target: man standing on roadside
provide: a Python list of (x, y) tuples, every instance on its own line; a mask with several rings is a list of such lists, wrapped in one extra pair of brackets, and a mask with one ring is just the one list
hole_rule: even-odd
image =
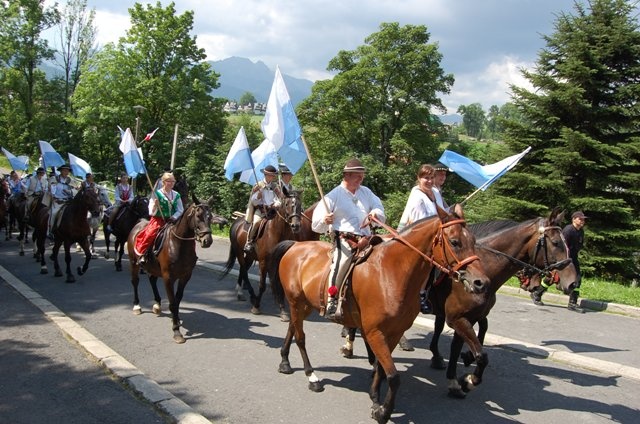
[(581, 281), (581, 276), (580, 265), (578, 255), (583, 246), (584, 240), (584, 227), (587, 216), (584, 215), (582, 211), (577, 211), (572, 214), (572, 223), (567, 225), (562, 232), (567, 244), (569, 255), (576, 270), (577, 275), (576, 284), (570, 295), (568, 306), (568, 309), (574, 311), (581, 311), (578, 307), (578, 300)]

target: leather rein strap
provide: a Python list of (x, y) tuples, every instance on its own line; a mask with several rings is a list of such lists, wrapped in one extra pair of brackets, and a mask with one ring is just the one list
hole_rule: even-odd
[[(459, 269), (476, 260), (479, 260), (479, 257), (475, 255), (468, 257), (461, 261), (457, 257), (450, 247), (448, 243), (444, 245), (451, 253), (454, 257), (457, 263), (458, 264), (451, 269), (442, 265), (437, 262), (433, 258), (428, 256), (410, 243), (400, 234), (396, 230), (379, 220), (377, 217), (374, 216), (370, 219), (393, 235), (395, 238), (420, 255), (424, 259), (436, 267), (442, 272), (450, 276), (455, 273), (457, 274)], [(457, 219), (444, 223), (440, 223), (438, 233), (434, 239), (434, 245), (438, 242), (442, 242), (442, 230), (447, 227), (456, 224), (462, 224), (466, 221), (462, 219)]]

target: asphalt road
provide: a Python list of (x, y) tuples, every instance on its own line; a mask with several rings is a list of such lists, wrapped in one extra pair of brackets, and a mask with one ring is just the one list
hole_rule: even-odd
[[(369, 423), (370, 400), (367, 393), (371, 375), (361, 340), (356, 343), (356, 358), (348, 360), (338, 356), (340, 327), (315, 315), (306, 326), (308, 352), (325, 389), (324, 393), (310, 393), (297, 348), (293, 345), (290, 358), (295, 372), (291, 375), (279, 375), (280, 348), (287, 326), (280, 321), (268, 291), (264, 297), (264, 315), (250, 315), (248, 303), (235, 301), (235, 276), (219, 280), (217, 269), (226, 259), (226, 242), (217, 240), (210, 249), (199, 251), (203, 264), (197, 268), (187, 288), (181, 309), (187, 343), (179, 346), (172, 341), (168, 312), (159, 318), (149, 312), (152, 298), (148, 284), (141, 284), (141, 297), (146, 313), (135, 317), (131, 312), (132, 296), (128, 272), (115, 273), (112, 260), (92, 260), (88, 273), (71, 285), (49, 274), (43, 276), (31, 256), (18, 257), (16, 241), (0, 242), (0, 260), (4, 280), (0, 282), (0, 422), (14, 423), (65, 422), (154, 423), (181, 417), (187, 422), (198, 422), (203, 417), (214, 422), (245, 423), (344, 423)], [(636, 422), (640, 408), (640, 378), (631, 372), (640, 368), (637, 356), (640, 332), (637, 319), (604, 313), (575, 314), (558, 305), (535, 307), (528, 299), (501, 295), (491, 316), (487, 350), (490, 361), (483, 383), (463, 401), (447, 397), (447, 382), (443, 372), (429, 369), (429, 319), (424, 317), (407, 334), (416, 347), (415, 352), (394, 352), (402, 383), (392, 423), (408, 423), (468, 421), (478, 423), (513, 422), (544, 423), (577, 420), (588, 423), (612, 422)], [(30, 301), (13, 289), (22, 283), (34, 291)], [(59, 330), (65, 316), (76, 340)], [(446, 354), (450, 338), (445, 336), (440, 350)], [(82, 262), (78, 255), (73, 254), (74, 268)], [(102, 355), (96, 345), (109, 352)], [(49, 311), (46, 318), (40, 309)]]

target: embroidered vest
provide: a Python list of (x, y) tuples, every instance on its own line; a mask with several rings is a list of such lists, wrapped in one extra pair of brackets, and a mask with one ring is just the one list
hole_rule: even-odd
[(155, 216), (166, 219), (172, 216), (175, 212), (177, 208), (177, 202), (180, 198), (180, 194), (176, 192), (173, 201), (169, 201), (161, 190), (157, 190), (155, 191), (158, 202), (158, 209), (156, 212)]

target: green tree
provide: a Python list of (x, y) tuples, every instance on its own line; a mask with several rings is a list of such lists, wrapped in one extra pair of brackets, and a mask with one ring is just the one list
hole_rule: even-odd
[[(341, 51), (330, 61), (327, 69), (338, 73), (330, 80), (320, 81), (313, 85), (311, 96), (301, 103), (298, 109), (301, 122), (305, 125), (305, 134), (324, 187), (334, 186), (340, 179), (341, 168), (348, 157), (357, 155), (369, 169), (365, 183), (377, 193), (389, 193), (408, 189), (413, 184), (418, 166), (428, 160), (433, 161), (440, 152), (442, 124), (431, 116), (431, 110), (445, 110), (438, 95), (449, 93), (454, 80), (452, 74), (445, 74), (440, 65), (442, 58), (437, 45), (429, 42), (430, 35), (425, 26), (406, 25), (401, 27), (398, 23), (382, 23), (379, 31), (367, 37), (364, 44), (351, 51)], [(311, 183), (308, 188), (317, 194)]]
[(239, 100), (239, 104), (240, 106), (244, 106), (249, 105), (249, 104), (254, 105), (257, 101), (254, 95), (250, 92), (247, 92), (243, 93)]
[(482, 139), (484, 129), (486, 121), (486, 116), (481, 104), (479, 103), (474, 103), (469, 105), (462, 105), (458, 107), (457, 111), (463, 118), (463, 124), (468, 136), (473, 137), (478, 139)]
[[(47, 82), (44, 73), (37, 68), (42, 62), (53, 57), (53, 52), (46, 40), (41, 38), (41, 33), (58, 22), (59, 16), (54, 7), (44, 8), (43, 1), (33, 0), (15, 0), (8, 2), (0, 2), (0, 88), (3, 98), (2, 119), (4, 126), (1, 134), (10, 147), (19, 147), (21, 153), (33, 154), (37, 149), (37, 139), (42, 138), (50, 138), (50, 134), (44, 133), (43, 128), (59, 115), (50, 116), (57, 106), (45, 102)], [(47, 101), (59, 101), (48, 96)]]
[[(216, 152), (223, 137), (226, 122), (222, 110), (222, 101), (211, 96), (212, 90), (218, 87), (218, 76), (205, 61), (205, 51), (197, 46), (195, 37), (191, 35), (193, 28), (193, 12), (189, 11), (177, 16), (174, 2), (163, 8), (158, 1), (155, 6), (149, 4), (144, 7), (138, 3), (129, 9), (132, 26), (117, 45), (109, 44), (91, 59), (82, 70), (81, 78), (73, 97), (78, 117), (75, 122), (84, 132), (84, 149), (92, 164), (98, 164), (102, 170), (112, 175), (123, 168), (121, 154), (118, 150), (119, 138), (116, 126), (136, 128), (136, 118), (139, 118), (140, 132), (138, 139), (142, 139), (146, 133), (159, 128), (151, 142), (140, 143), (145, 155), (145, 160), (152, 180), (165, 168), (170, 166), (170, 162), (175, 125), (179, 124), (178, 146), (175, 167), (186, 172), (192, 186), (197, 192), (202, 170), (211, 168), (211, 152)], [(142, 106), (137, 114), (134, 110), (136, 105)]]
[(591, 217), (586, 228), (586, 242), (584, 256), (585, 272), (607, 277), (629, 278), (638, 275), (637, 254), (640, 250), (640, 189), (640, 130), (640, 33), (638, 29), (637, 11), (632, 2), (621, 0), (592, 0), (587, 7), (576, 2), (574, 14), (561, 13), (556, 19), (554, 34), (543, 37), (547, 46), (541, 51), (534, 70), (522, 72), (534, 87), (534, 91), (513, 87), (513, 103), (523, 119), (508, 122), (508, 144), (516, 152), (530, 145), (534, 148), (525, 160), (526, 165), (508, 174), (498, 190), (499, 199), (493, 204), (516, 216), (530, 216), (559, 204), (569, 210), (582, 210)]

